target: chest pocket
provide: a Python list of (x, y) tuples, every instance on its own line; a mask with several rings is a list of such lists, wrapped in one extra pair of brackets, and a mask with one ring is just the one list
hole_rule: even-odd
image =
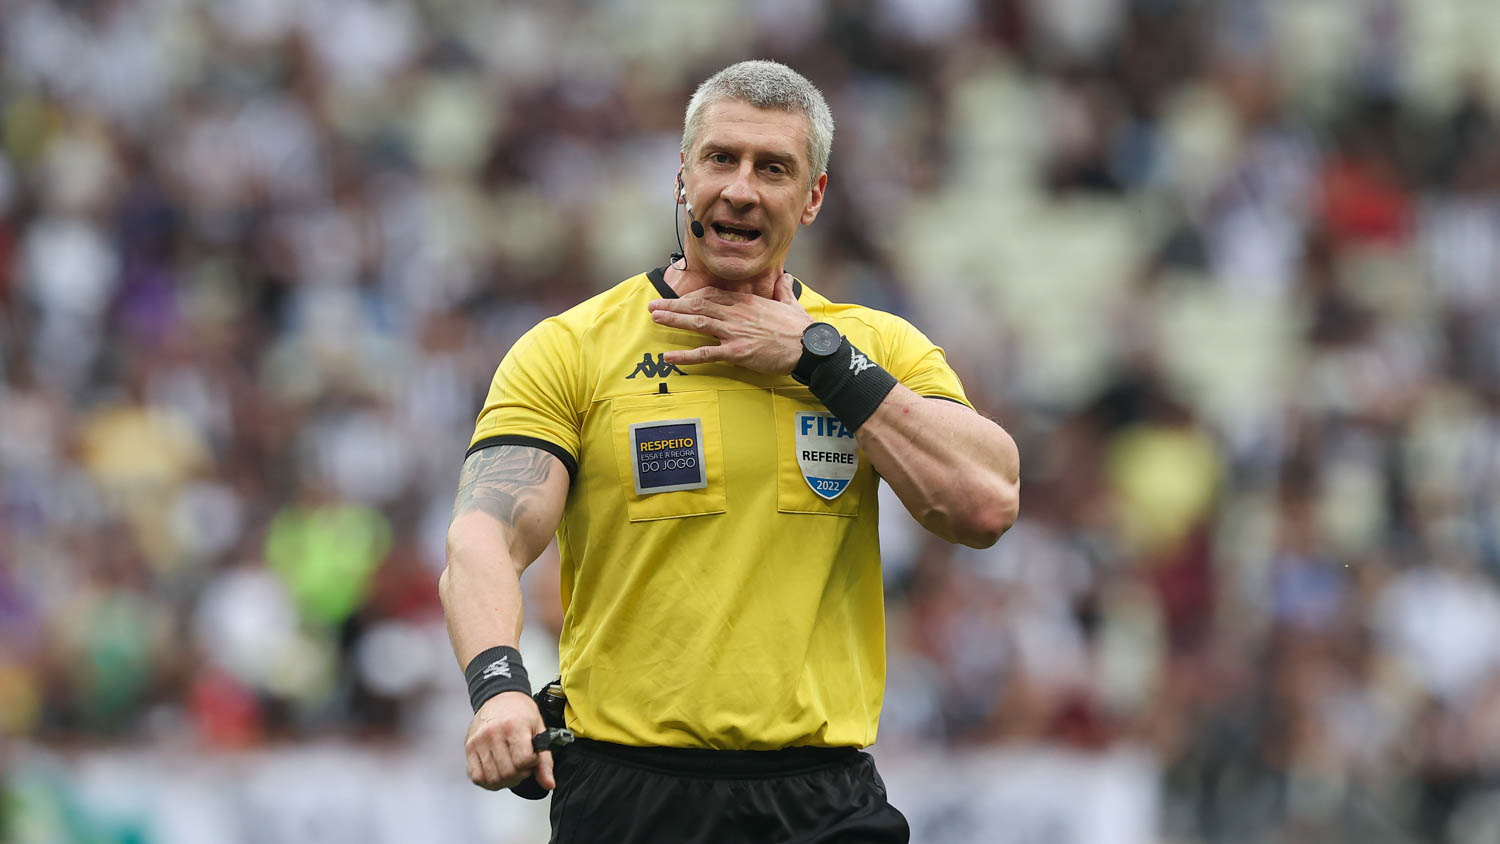
[(859, 515), (861, 498), (874, 479), (873, 469), (859, 450), (852, 434), (804, 387), (777, 388), (773, 396), (777, 445), (778, 511), (854, 517)]
[(611, 429), (620, 481), (630, 522), (722, 513), (726, 507), (724, 460), (718, 398), (715, 392), (703, 391), (615, 398), (611, 403)]

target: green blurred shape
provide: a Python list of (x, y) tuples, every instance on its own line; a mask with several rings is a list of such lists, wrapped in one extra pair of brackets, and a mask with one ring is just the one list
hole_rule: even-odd
[(339, 626), (365, 602), (373, 574), (389, 550), (392, 531), (386, 519), (375, 509), (349, 504), (309, 505), (291, 505), (282, 509), (273, 520), (267, 533), (266, 558), (269, 566), (282, 580), (305, 621), (329, 627)]
[(150, 685), (154, 672), (153, 636), (152, 632), (156, 609), (144, 596), (128, 591), (108, 591), (100, 595), (90, 608), (84, 643), (84, 660), (79, 681), (79, 709), (83, 720), (94, 729), (108, 730), (120, 727), (134, 714)]
[(51, 844), (56, 841), (74, 844), (147, 844), (151, 839), (138, 821), (106, 820), (87, 810), (63, 779), (22, 768), (0, 783), (0, 840), (17, 844)]

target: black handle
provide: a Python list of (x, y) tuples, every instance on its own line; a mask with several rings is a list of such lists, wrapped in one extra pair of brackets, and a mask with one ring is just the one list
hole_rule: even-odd
[(532, 738), (532, 746), (536, 752), (540, 752), (565, 747), (574, 741), (574, 734), (567, 728), (551, 728), (537, 735)]
[[(551, 728), (533, 737), (532, 746), (536, 752), (561, 749), (572, 743), (575, 737), (571, 730), (564, 728)], [(548, 797), (549, 791), (541, 786), (534, 773), (510, 789), (513, 793), (527, 800), (540, 800)]]

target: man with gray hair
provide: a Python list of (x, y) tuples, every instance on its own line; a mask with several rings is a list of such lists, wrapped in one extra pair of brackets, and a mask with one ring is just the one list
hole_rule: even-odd
[[(784, 270), (796, 229), (814, 222), (825, 195), (834, 121), (820, 92), (794, 70), (770, 61), (735, 64), (703, 82), (688, 104), (674, 192), (692, 235), (668, 265), (633, 277), (532, 329), (513, 346), (497, 369), (463, 465), (440, 588), (453, 647), (467, 677), (475, 713), (465, 745), (469, 776), (482, 787), (552, 789), (553, 842), (906, 841), (910, 833), (863, 748), (874, 742), (885, 682), (883, 587), (877, 537), (877, 483), (883, 478), (924, 527), (948, 541), (986, 548), (1015, 521), (1019, 499), (1017, 450), (1006, 431), (973, 410), (941, 350), (900, 317), (830, 300)], [(551, 727), (567, 726), (579, 739), (555, 758), (517, 648), (522, 619), (519, 575), (556, 534), (561, 552), (564, 621), (560, 643), (561, 683), (538, 697), (558, 703)]]

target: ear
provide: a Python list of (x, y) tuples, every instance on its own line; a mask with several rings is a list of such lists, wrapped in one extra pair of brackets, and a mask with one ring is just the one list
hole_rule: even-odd
[(685, 201), (685, 185), (684, 181), (685, 163), (685, 154), (680, 153), (680, 165), (676, 175), (673, 191), (674, 204), (683, 204)]
[(812, 187), (809, 199), (800, 217), (801, 224), (805, 226), (811, 224), (817, 216), (824, 199), (827, 181), (827, 173), (825, 172), (817, 177)]

